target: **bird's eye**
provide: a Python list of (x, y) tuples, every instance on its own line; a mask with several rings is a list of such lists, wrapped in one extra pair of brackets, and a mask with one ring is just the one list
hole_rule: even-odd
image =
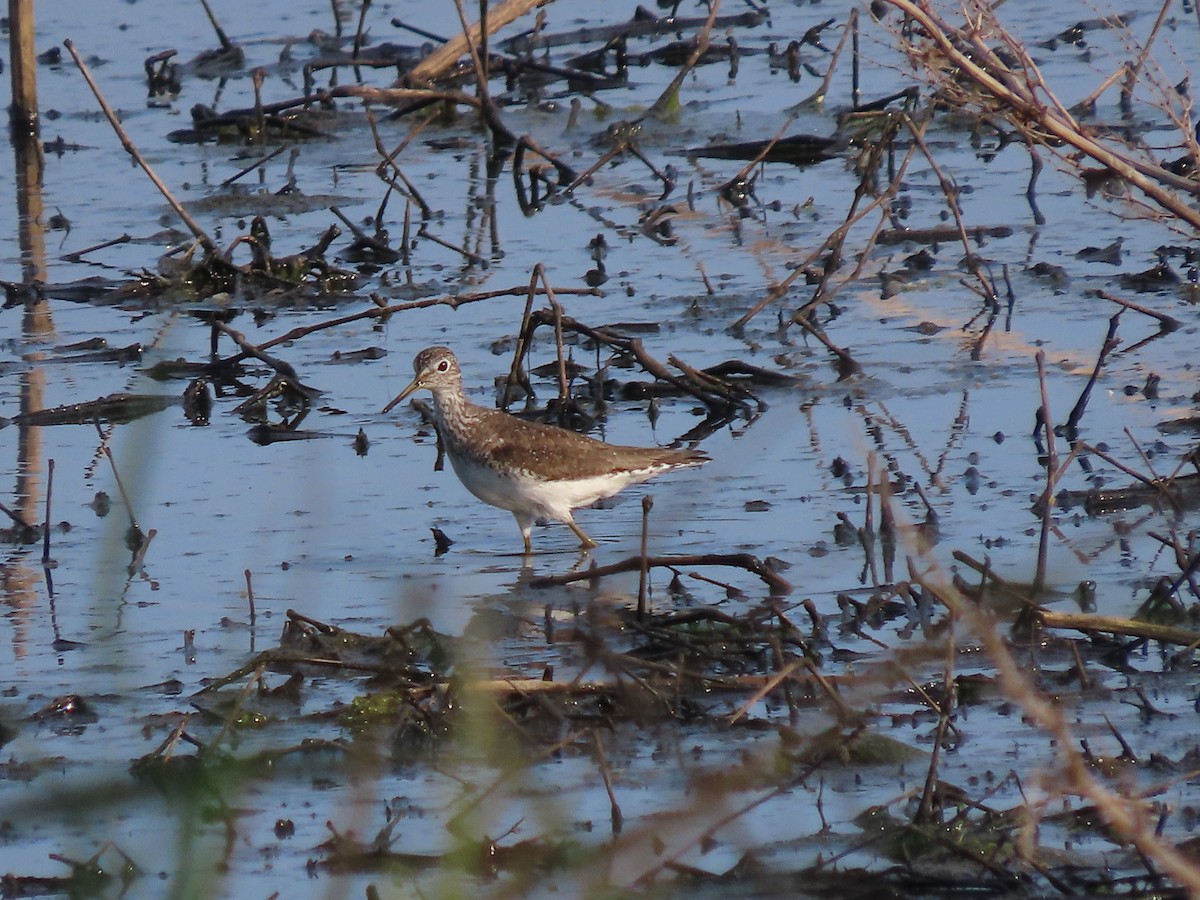
[(448, 371), (449, 365), (447, 360), (443, 360), (438, 363), (437, 370), (440, 372), (444, 372)]

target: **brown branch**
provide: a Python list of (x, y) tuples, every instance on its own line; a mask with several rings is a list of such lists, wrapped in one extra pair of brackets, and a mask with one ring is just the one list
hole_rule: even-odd
[(1177, 319), (1167, 314), (1156, 311), (1138, 303), (1121, 298), (1099, 289), (1095, 294), (1100, 298), (1115, 303), (1123, 307), (1155, 319), (1164, 333), (1170, 333), (1180, 328), (1182, 323)]
[(528, 582), (531, 587), (542, 588), (562, 585), (595, 579), (613, 574), (641, 571), (642, 566), (676, 568), (696, 565), (725, 566), (743, 569), (759, 577), (769, 588), (772, 595), (787, 595), (793, 590), (792, 585), (751, 554), (699, 554), (649, 557), (633, 556), (619, 562), (578, 572), (573, 572), (560, 575), (535, 577)]

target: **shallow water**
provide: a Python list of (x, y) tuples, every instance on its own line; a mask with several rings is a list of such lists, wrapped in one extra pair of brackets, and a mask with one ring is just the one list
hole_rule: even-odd
[[(367, 634), (422, 617), (447, 635), (482, 630), (476, 664), (522, 678), (581, 662), (538, 638), (543, 604), (566, 613), (593, 600), (584, 587), (532, 591), (524, 576), (565, 572), (576, 562), (575, 538), (561, 525), (534, 530), (538, 554), (524, 574), (512, 517), (477, 503), (448, 471), (433, 471), (434, 445), (415, 410), (378, 411), (409, 380), (411, 356), (428, 344), (453, 346), (475, 400), (488, 403), (512, 356), (490, 348), (518, 331), (524, 297), (407, 312), (315, 333), (273, 351), (324, 393), (303, 426), (330, 437), (256, 446), (233, 408), (242, 398), (218, 396), (210, 426), (193, 427), (177, 407), (104, 432), (131, 505), (127, 511), (93, 425), (0, 430), (0, 465), (15, 486), (4, 502), (41, 518), (48, 459), (54, 461), (52, 543), (53, 605), (36, 546), (9, 545), (3, 563), (8, 640), (0, 641), (0, 721), (18, 728), (0, 784), (8, 830), (0, 870), (25, 875), (62, 875), (50, 852), (85, 859), (111, 839), (148, 872), (126, 896), (161, 896), (160, 869), (178, 894), (267, 895), (287, 878), (286, 896), (350, 896), (377, 878), (370, 873), (304, 875), (329, 822), (367, 837), (383, 825), (385, 801), (412, 817), (397, 847), (432, 854), (452, 845), (441, 811), (464, 801), (463, 781), (491, 782), (496, 761), (467, 739), (441, 767), (333, 766), (320, 778), (303, 766), (227, 788), (239, 835), (229, 848), (211, 813), (126, 786), (129, 762), (160, 744), (196, 690), (276, 641), (287, 608)], [(1040, 397), (1034, 354), (1044, 350), (1052, 415), (1064, 420), (1089, 375), (1115, 306), (1093, 296), (1097, 288), (1133, 298), (1112, 276), (1151, 268), (1159, 245), (1183, 242), (1167, 223), (1124, 219), (1119, 204), (1086, 198), (1071, 175), (1046, 167), (1036, 197), (1047, 224), (1036, 226), (1024, 196), (1029, 157), (1015, 144), (983, 163), (962, 131), (940, 123), (928, 136), (943, 172), (958, 183), (966, 222), (1013, 229), (981, 247), (997, 277), (1007, 264), (1016, 298), (972, 361), (980, 303), (957, 266), (962, 246), (941, 245), (933, 269), (885, 300), (876, 273), (895, 270), (918, 245), (875, 246), (861, 279), (842, 288), (824, 330), (862, 366), (862, 376), (839, 382), (822, 346), (777, 323), (809, 295), (801, 286), (736, 334), (728, 327), (843, 220), (858, 179), (841, 158), (806, 168), (767, 164), (755, 190), (763, 206), (741, 219), (716, 194), (741, 164), (683, 155), (720, 133), (735, 141), (769, 137), (782, 122), (779, 110), (816, 90), (811, 75), (795, 86), (759, 56), (745, 56), (735, 79), (720, 62), (689, 75), (679, 120), (648, 126), (639, 146), (654, 162), (680, 170), (673, 247), (641, 236), (637, 220), (659, 185), (630, 157), (528, 219), (518, 209), (508, 171), (489, 187), (484, 143), (471, 117), (428, 127), (397, 160), (437, 212), (432, 231), (487, 258), (486, 266), (418, 238), (412, 264), (366, 275), (354, 295), (276, 308), (261, 326), (243, 313), (231, 324), (255, 343), (365, 307), (372, 291), (394, 300), (524, 286), (540, 261), (554, 288), (582, 287), (596, 233), (610, 244), (603, 296), (560, 296), (565, 313), (585, 323), (660, 322), (645, 349), (701, 368), (734, 358), (800, 376), (795, 386), (757, 390), (767, 409), (704, 440), (711, 464), (654, 482), (649, 542), (655, 553), (745, 552), (788, 560), (795, 594), (835, 618), (839, 591), (867, 596), (861, 548), (834, 545), (838, 512), (862, 525), (869, 463), (920, 482), (941, 519), (941, 540), (926, 560), (953, 569), (952, 550), (963, 550), (1015, 581), (1032, 580), (1039, 532), (1030, 504), (1045, 482), (1031, 434)], [(39, 8), (39, 51), (72, 36), (141, 151), (219, 244), (227, 247), (288, 177), (286, 152), (241, 182), (262, 195), (208, 206), (222, 181), (264, 151), (231, 144), (169, 144), (194, 103), (250, 107), (254, 93), (244, 73), (224, 84), (188, 76), (169, 108), (148, 108), (141, 59), (169, 45), (186, 58), (214, 43), (200, 7), (102, 2)], [(169, 239), (123, 244), (70, 263), (63, 255), (127, 233), (142, 240), (179, 225), (144, 175), (131, 164), (70, 61), (39, 69), (44, 135), (81, 146), (45, 161), (44, 204), (68, 217), (71, 229), (47, 234), (47, 283), (152, 270)], [(156, 361), (206, 357), (211, 329), (174, 303), (102, 305), (49, 300), (43, 330), (23, 328), (13, 307), (0, 385), (0, 414), (11, 418), (32, 383), (42, 409), (118, 392), (181, 393), (183, 381), (155, 382), (144, 374)], [(1184, 327), (1134, 348), (1158, 326), (1128, 311), (1083, 421), (1082, 436), (1140, 471), (1170, 472), (1195, 443), (1193, 434), (1160, 432), (1160, 422), (1194, 412), (1196, 314), (1181, 290), (1137, 296)], [(684, 838), (743, 797), (704, 791), (716, 772), (777, 750), (772, 730), (721, 733), (669, 724), (614, 734), (607, 751), (630, 832)], [(1067, 596), (1083, 578), (1096, 581), (1096, 611), (1129, 617), (1156, 578), (1179, 570), (1153, 534), (1194, 530), (1197, 515), (1145, 509), (1101, 517), (1063, 511), (1050, 543), (1049, 583)], [(296, 186), (317, 202), (267, 217), (278, 254), (312, 245), (333, 219), (331, 201), (356, 222), (374, 214), (383, 193), (371, 131), (350, 101), (335, 138), (297, 144)], [(592, 760), (581, 752), (538, 764), (482, 806), (475, 834), (556, 834), (589, 845), (606, 841), (608, 801)], [(632, 87), (585, 101), (579, 125), (568, 130), (569, 100), (505, 108), (506, 122), (584, 169), (600, 152), (586, 137), (645, 110), (675, 73), (651, 64), (632, 71)], [(819, 832), (811, 788), (787, 793), (738, 818), (711, 851), (685, 854), (687, 864), (723, 873), (752, 846), (783, 868), (816, 852), (789, 844)], [(264, 103), (300, 95), (299, 71), (279, 72), (280, 36), (332, 28), (326, 3), (215, 10), (252, 65), (268, 66)], [(990, 707), (972, 713), (970, 748), (944, 762), (943, 779), (1036, 772), (1052, 758), (1048, 738)], [(823, 809), (837, 853), (860, 810), (921, 786), (924, 763), (832, 779)], [(1114, 33), (1089, 32), (1089, 48), (1038, 52), (1044, 75), (1068, 104), (1087, 94), (1127, 53)], [(694, 402), (672, 397), (649, 416), (646, 402), (611, 402), (601, 435), (615, 443), (670, 443), (698, 422)], [(634, 489), (606, 509), (579, 513), (602, 565), (638, 552), (641, 512)], [(1174, 727), (1144, 724), (1132, 706), (1105, 705), (1114, 726), (1178, 758), (1193, 711), (1170, 675), (1157, 704), (1180, 718)], [(888, 37), (864, 15), (864, 97), (881, 96), (911, 82)], [(784, 43), (845, 7), (831, 3), (774, 7), (770, 24), (736, 33), (742, 47)], [(656, 863), (644, 842), (627, 839), (610, 872), (585, 870), (545, 889), (632, 883)], [(918, 158), (904, 184), (911, 228), (947, 223), (936, 175)], [(1023, 38), (1041, 40), (1094, 13), (1009, 2), (1003, 16)], [(373, 39), (410, 42), (387, 25), (392, 16), (417, 16), (433, 32), (457, 31), (454, 6), (396, 3), (371, 9)], [(55, 362), (53, 349), (94, 337), (147, 347), (136, 365)], [(746, 591), (733, 600), (719, 586), (688, 580), (694, 603), (739, 610), (767, 599), (754, 577), (707, 570)], [(1196, 64), (1195, 20), (1180, 16), (1163, 38), (1167, 85)], [(850, 92), (845, 58), (824, 108), (803, 112), (791, 130), (830, 134)], [(549, 31), (613, 22), (625, 13), (572, 1), (548, 7)], [(99, 717), (77, 729), (31, 718), (56, 696), (82, 694)], [(870, 636), (841, 635), (838, 647), (870, 663), (907, 639), (889, 624)], [(179, 879), (170, 863), (182, 851), (228, 864), (209, 886)], [(128, 514), (155, 533), (142, 570), (129, 574)], [(396, 885), (456, 893), (459, 875), (392, 875)], [(1076, 251), (1125, 238), (1120, 267), (1078, 260)], [(0, 280), (21, 281), (19, 248), (14, 238), (0, 244)], [(309, 712), (360, 689), (325, 677)], [(603, 593), (625, 603), (638, 585), (636, 574), (605, 580)], [(1027, 271), (1037, 261), (1062, 266), (1071, 280), (1059, 288)], [(921, 521), (924, 505), (911, 489), (894, 498), (896, 513)], [(380, 123), (384, 146), (395, 146), (412, 127), (406, 120)], [(880, 692), (863, 700), (889, 715), (914, 706)], [(334, 362), (333, 355), (375, 347), (387, 355), (361, 364)], [(1106, 735), (1093, 703), (1078, 703), (1083, 731)], [(87, 799), (109, 783), (133, 792), (127, 803)], [(893, 736), (928, 748), (930, 720)], [(251, 571), (259, 621), (249, 628), (244, 571)], [(1131, 478), (1096, 459), (1095, 472), (1112, 487)], [(1156, 401), (1135, 392), (1152, 371), (1163, 378)], [(404, 204), (393, 197), (386, 223), (398, 241)], [(431, 526), (455, 540), (450, 553), (435, 557)], [(424, 140), (462, 135), (462, 149), (434, 150)], [(652, 598), (661, 610), (674, 604), (658, 573)], [(532, 362), (552, 360), (554, 343), (542, 334)], [(293, 818), (296, 836), (277, 840), (271, 824)], [(863, 246), (873, 223), (854, 230), (846, 255)], [(99, 490), (114, 502), (103, 519), (90, 506)], [(830, 471), (839, 456), (854, 474), (849, 486)], [(1115, 97), (1105, 97), (1098, 117), (1116, 120)], [(363, 458), (352, 447), (360, 428), (372, 444)], [(913, 678), (935, 677), (942, 661), (932, 658)], [(1074, 468), (1063, 487), (1095, 486)], [(1151, 652), (1138, 664), (1155, 673), (1163, 662)], [(269, 306), (216, 297), (211, 306)], [(1108, 671), (1106, 687), (1123, 688), (1126, 676)], [(270, 374), (260, 367), (246, 381), (259, 388)], [(1166, 802), (1195, 802), (1182, 785)], [(821, 712), (800, 733), (829, 725)], [(1019, 802), (1015, 788), (991, 801)]]

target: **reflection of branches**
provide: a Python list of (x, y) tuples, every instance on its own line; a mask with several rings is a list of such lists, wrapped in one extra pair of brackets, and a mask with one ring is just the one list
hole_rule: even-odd
[[(963, 389), (957, 413), (950, 426), (948, 438), (937, 459), (936, 465), (932, 465), (914, 437), (912, 430), (892, 413), (887, 403), (880, 399), (874, 403), (879, 413), (872, 413), (862, 404), (856, 404), (856, 410), (862, 417), (867, 433), (875, 434), (879, 423), (883, 423), (898, 435), (906, 447), (914, 456), (923, 473), (928, 477), (929, 483), (942, 486), (941, 477), (947, 458), (954, 448), (960, 444), (967, 432), (966, 426), (970, 417), (968, 412), (970, 393)], [(894, 457), (890, 451), (886, 451), (880, 435), (877, 436), (877, 446), (889, 458), (889, 466), (894, 463)]]
[(1107, 357), (1118, 344), (1116, 333), (1120, 321), (1121, 311), (1111, 316), (1105, 339), (1094, 365), (1093, 370), (1067, 420), (1065, 427), (1065, 433), (1068, 441), (1073, 443), (1078, 435), (1078, 426), (1085, 411), (1093, 389)]
[[(732, 324), (731, 329), (736, 333), (765, 308), (785, 296), (795, 281), (806, 274), (809, 266), (826, 253), (838, 248), (843, 244), (850, 229), (874, 210), (885, 206), (895, 197), (915, 150), (915, 146), (911, 146), (890, 184), (860, 210), (858, 206), (868, 191), (868, 184), (874, 175), (874, 171), (867, 171), (856, 188), (855, 194), (844, 222), (826, 237), (824, 242), (793, 267), (792, 271), (783, 281), (771, 286), (763, 299)], [(793, 318), (800, 325), (811, 331), (813, 327), (809, 315), (812, 309), (828, 298), (819, 288), (812, 298), (797, 310)], [(865, 249), (859, 256), (860, 261), (850, 278), (855, 278), (864, 265), (869, 253)], [(825, 266), (825, 281), (832, 274), (830, 266)], [(826, 340), (826, 346), (833, 350)]]
[[(528, 216), (540, 210), (544, 204), (537, 190), (538, 184), (546, 184), (548, 191), (554, 189), (543, 172), (544, 166), (535, 166), (526, 171), (524, 165), (525, 155), (528, 151), (532, 151), (546, 160), (556, 169), (558, 180), (558, 186), (568, 187), (577, 181), (577, 176), (573, 169), (545, 151), (533, 139), (526, 135), (519, 138), (515, 147), (512, 162), (512, 168), (518, 203), (523, 213)], [(529, 177), (532, 190), (527, 193), (523, 177)]]
[[(403, 185), (401, 193), (415, 201), (420, 208), (423, 222), (432, 216), (432, 209), (394, 160), (423, 129), (428, 120), (421, 122), (409, 132), (397, 147), (389, 153), (384, 149), (374, 116), (368, 106), (366, 112), (376, 148), (382, 160), (376, 168), (376, 174), (386, 183), (395, 188), (395, 179), (399, 179)], [(393, 177), (387, 174), (389, 169), (393, 172)]]
[(570, 194), (599, 170), (613, 159), (625, 153), (635, 156), (640, 161), (663, 183), (664, 187), (660, 199), (664, 199), (674, 189), (673, 181), (657, 168), (636, 146), (634, 139), (641, 126), (641, 119), (631, 123), (622, 122), (610, 128), (607, 134), (612, 140), (612, 146), (583, 172), (574, 176), (564, 190)]
[(925, 121), (919, 126), (905, 113), (903, 121), (937, 178), (948, 208), (953, 216), (958, 235), (964, 250), (964, 258), (966, 266), (979, 282), (978, 292), (985, 303), (993, 306), (996, 304), (997, 290), (990, 277), (982, 271), (980, 257), (972, 250), (963, 220), (956, 186), (949, 180), (935, 160), (926, 143), (923, 136)]
[(1137, 349), (1158, 338), (1175, 331), (1181, 327), (1181, 322), (1170, 315), (1153, 310), (1141, 304), (1113, 295), (1102, 290), (1097, 292), (1096, 296), (1117, 304), (1123, 308), (1137, 312), (1155, 319), (1159, 325), (1159, 332), (1123, 349), (1119, 355), (1127, 355)]

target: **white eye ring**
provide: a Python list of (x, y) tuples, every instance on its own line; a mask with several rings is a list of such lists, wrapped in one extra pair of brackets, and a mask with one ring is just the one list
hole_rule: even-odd
[(446, 372), (448, 369), (448, 361), (443, 360), (438, 364), (437, 368), (439, 372)]

